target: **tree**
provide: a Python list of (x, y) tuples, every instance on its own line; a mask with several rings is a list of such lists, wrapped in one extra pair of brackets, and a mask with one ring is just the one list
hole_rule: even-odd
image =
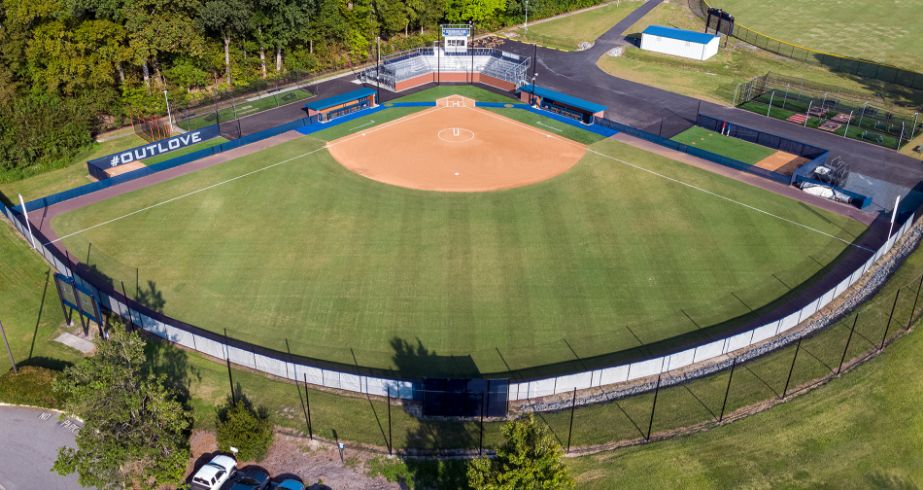
[(230, 60), (230, 46), (232, 37), (244, 34), (250, 24), (251, 10), (249, 4), (243, 0), (210, 0), (204, 3), (201, 13), (201, 18), (205, 25), (222, 36), (224, 43), (224, 54), (226, 78), (229, 87), (232, 83)]
[(469, 485), (476, 490), (555, 490), (573, 488), (574, 484), (562, 460), (563, 451), (553, 435), (530, 414), (525, 419), (511, 421), (504, 425), (502, 432), (505, 438), (505, 443), (497, 452), (496, 458), (490, 459), (485, 457), (471, 460), (467, 472)]
[(181, 482), (189, 457), (188, 436), (192, 420), (188, 411), (177, 399), (174, 392), (167, 388), (165, 376), (150, 372), (146, 365), (145, 342), (137, 333), (125, 331), (120, 325), (116, 325), (109, 341), (101, 340), (96, 341), (97, 353), (65, 370), (54, 383), (53, 390), (65, 398), (67, 410), (83, 418), (84, 426), (77, 436), (75, 449), (61, 447), (53, 469), (61, 475), (77, 472), (81, 485), (103, 488), (154, 488)]
[(230, 397), (226, 405), (217, 411), (217, 439), (219, 447), (224, 450), (234, 447), (239, 450), (238, 456), (244, 460), (262, 460), (273, 440), (273, 430), (268, 411), (264, 407), (255, 408), (249, 399), (241, 393), (238, 386), (236, 397)]
[(487, 21), (494, 20), (498, 15), (504, 11), (506, 4), (505, 0), (446, 0), (445, 15), (446, 19), (450, 22), (461, 22), (472, 21), (478, 24), (482, 24)]

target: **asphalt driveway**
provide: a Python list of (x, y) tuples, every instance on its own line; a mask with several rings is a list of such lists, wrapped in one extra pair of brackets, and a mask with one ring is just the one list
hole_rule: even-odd
[(35, 489), (54, 490), (66, 490), (83, 488), (77, 482), (76, 474), (62, 477), (50, 471), (60, 446), (75, 446), (75, 435), (81, 426), (80, 422), (69, 419), (60, 420), (58, 413), (28, 408), (0, 406), (0, 490), (31, 490)]

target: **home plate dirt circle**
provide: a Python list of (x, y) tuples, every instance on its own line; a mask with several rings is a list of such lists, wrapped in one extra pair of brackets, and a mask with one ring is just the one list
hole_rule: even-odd
[(475, 106), (473, 101), (456, 96), (437, 101), (437, 106), (327, 143), (327, 149), (336, 161), (353, 172), (378, 182), (414, 189), (447, 192), (481, 192), (513, 188), (533, 184), (553, 178), (572, 168), (586, 154), (586, 146), (576, 142)]
[(452, 143), (460, 143), (469, 141), (475, 139), (475, 133), (469, 129), (463, 128), (444, 128), (437, 133), (437, 137), (441, 140)]

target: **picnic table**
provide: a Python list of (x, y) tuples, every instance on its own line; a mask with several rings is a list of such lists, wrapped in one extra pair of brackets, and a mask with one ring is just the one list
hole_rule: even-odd
[(850, 122), (853, 117), (849, 114), (843, 113), (839, 113), (837, 114), (830, 119), (835, 122), (844, 124)]

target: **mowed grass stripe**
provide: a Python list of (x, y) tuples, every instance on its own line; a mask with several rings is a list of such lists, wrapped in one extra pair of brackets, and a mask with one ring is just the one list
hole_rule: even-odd
[[(380, 184), (347, 171), (322, 150), (318, 139), (302, 138), (247, 157), (59, 216), (52, 225), (63, 235), (287, 158), (293, 161), (67, 238), (66, 246), (82, 257), (92, 242), (90, 262), (130, 287), (138, 274), (142, 291), (163, 300), (163, 311), (185, 321), (280, 350), (288, 338), (296, 353), (325, 359), (382, 367), (435, 366), (443, 369), (497, 372), (633, 348), (726, 320), (749, 311), (737, 298), (759, 307), (785, 291), (772, 276), (778, 274), (794, 284), (805, 280), (844, 250), (845, 242), (612, 160), (610, 155), (848, 241), (862, 231), (862, 224), (612, 141), (599, 142), (581, 163), (560, 177), (528, 187), (501, 192), (462, 194), (422, 192)], [(396, 357), (394, 343), (406, 344)]]

